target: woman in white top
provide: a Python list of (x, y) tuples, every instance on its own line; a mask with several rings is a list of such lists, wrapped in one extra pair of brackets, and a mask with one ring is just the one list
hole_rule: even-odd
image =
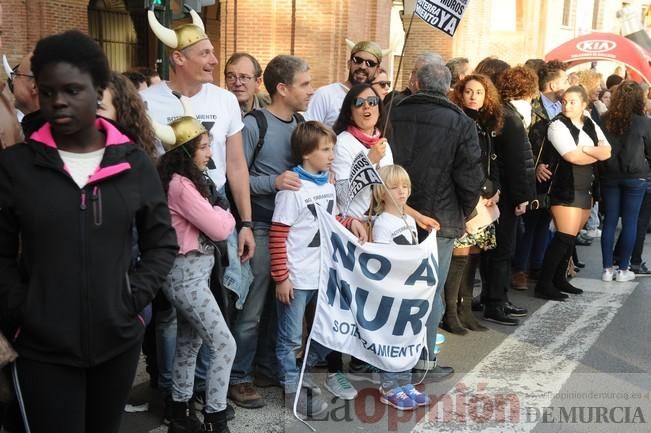
[[(393, 164), (393, 158), (389, 144), (380, 131), (383, 122), (381, 97), (370, 84), (360, 84), (353, 87), (346, 96), (343, 102), (340, 114), (333, 128), (337, 135), (337, 143), (335, 147), (335, 158), (332, 167), (336, 180), (337, 204), (343, 215), (350, 216), (360, 219), (367, 219), (372, 198), (371, 189), (367, 188), (360, 191), (351, 202), (350, 198), (349, 179), (354, 159), (360, 152), (364, 152), (372, 164), (377, 168)], [(438, 222), (406, 206), (405, 211), (408, 215), (412, 216), (420, 227), (427, 230), (440, 228)]]
[[(382, 118), (382, 98), (370, 84), (358, 84), (349, 91), (343, 101), (340, 114), (333, 127), (334, 131), (338, 134), (335, 149), (335, 158), (331, 169), (336, 179), (336, 187), (337, 205), (342, 215), (364, 220), (368, 220), (372, 199), (371, 187), (364, 188), (356, 194), (353, 200), (350, 199), (349, 179), (354, 159), (360, 152), (364, 152), (371, 163), (377, 168), (393, 164), (393, 158), (389, 144), (378, 128), (383, 125)], [(377, 376), (378, 369), (360, 361), (353, 357), (350, 364), (351, 379)], [(440, 228), (437, 221), (423, 215), (405, 205), (405, 213), (413, 217), (422, 228), (428, 230)], [(334, 373), (343, 369), (339, 352), (333, 352), (328, 358), (328, 371)]]
[(573, 250), (576, 236), (588, 219), (593, 202), (592, 191), (594, 177), (593, 170), (594, 163), (608, 159), (611, 153), (611, 148), (599, 126), (592, 121), (585, 111), (588, 103), (588, 94), (582, 86), (571, 86), (564, 94), (562, 100), (562, 114), (553, 120), (548, 129), (548, 138), (555, 152), (551, 155), (553, 171), (550, 189), (550, 208), (557, 231), (545, 254), (540, 278), (535, 291), (536, 296), (544, 299), (563, 300), (568, 297), (563, 292), (579, 294), (583, 291), (571, 285), (566, 278), (567, 264)]

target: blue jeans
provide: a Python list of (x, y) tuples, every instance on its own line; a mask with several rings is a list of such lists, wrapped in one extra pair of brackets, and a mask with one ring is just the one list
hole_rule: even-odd
[[(275, 333), (273, 327), (274, 323), (270, 323), (270, 329), (261, 329), (260, 322), (271, 283), (270, 262), (268, 243), (270, 225), (262, 222), (253, 222), (253, 229), (256, 246), (253, 258), (251, 260), (251, 265), (254, 278), (242, 310), (236, 311), (232, 323), (232, 332), (237, 345), (237, 353), (233, 365), (230, 378), (230, 384), (252, 383), (253, 364), (258, 346), (259, 331), (263, 338), (272, 341)], [(275, 371), (276, 365), (264, 366), (265, 373), (270, 374)], [(258, 360), (264, 362), (272, 362), (268, 356), (259, 355)], [(274, 349), (269, 348), (272, 355)]]
[(429, 350), (429, 359), (424, 349), (422, 352), (421, 357), (422, 360), (428, 359), (432, 361), (436, 360), (436, 356), (434, 350), (436, 343), (436, 337), (439, 324), (445, 311), (445, 307), (442, 296), (443, 287), (446, 280), (451, 260), (455, 239), (447, 238), (437, 237), (438, 259), (438, 270), (437, 289), (433, 301), (432, 309), (426, 323), (427, 329), (427, 342)]
[(523, 215), (522, 219), (524, 226), (524, 231), (521, 236), (517, 239), (515, 254), (513, 260), (513, 270), (516, 272), (526, 272), (532, 269), (541, 269), (543, 258), (549, 242), (549, 224), (551, 219), (551, 215), (547, 209), (531, 210)]
[[(302, 342), (304, 316), (307, 305), (316, 301), (318, 290), (294, 290), (294, 298), (289, 305), (276, 301), (278, 321), (276, 353), (279, 369), (281, 383), (284, 387), (286, 393), (293, 393), (297, 391), (300, 370), (296, 362), (296, 352), (301, 348)], [(331, 351), (312, 339), (310, 343), (307, 361), (307, 367), (313, 366), (318, 362), (326, 359), (324, 357)]]
[(397, 387), (401, 387), (411, 383), (411, 370), (408, 370), (400, 372), (389, 372), (383, 371), (381, 374), (381, 386), (384, 391), (388, 391), (393, 389)]
[(632, 179), (601, 179), (601, 189), (604, 219), (601, 242), (603, 269), (612, 267), (613, 263), (614, 240), (617, 223), (621, 216), (622, 222), (622, 230), (620, 234), (620, 244), (619, 269), (625, 270), (629, 267), (637, 230), (637, 220), (646, 189), (646, 180), (642, 178)]
[[(170, 308), (156, 312), (156, 330), (157, 358), (159, 373), (158, 383), (160, 391), (164, 397), (171, 395), (172, 389), (172, 372), (176, 346), (177, 330), (177, 323), (176, 310), (172, 305)], [(204, 345), (201, 346), (197, 360), (195, 371), (195, 390), (203, 390), (210, 358), (210, 350)]]

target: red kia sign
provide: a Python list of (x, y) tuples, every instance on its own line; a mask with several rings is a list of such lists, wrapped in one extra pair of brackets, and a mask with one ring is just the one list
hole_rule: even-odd
[(586, 40), (579, 42), (576, 46), (578, 50), (587, 53), (601, 53), (613, 50), (617, 45), (614, 41), (604, 40)]

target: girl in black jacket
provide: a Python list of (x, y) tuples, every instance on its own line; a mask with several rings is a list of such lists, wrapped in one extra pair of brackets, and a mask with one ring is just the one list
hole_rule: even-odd
[(533, 156), (527, 132), (531, 117), (531, 99), (538, 94), (538, 80), (534, 71), (526, 67), (517, 66), (508, 69), (500, 75), (497, 86), (503, 101), (504, 125), (502, 133), (495, 138), (495, 146), (500, 176), (500, 187), (501, 191), (499, 204), (500, 216), (496, 229), (497, 247), (482, 254), (482, 267), (485, 271), (486, 278), (484, 319), (512, 327), (520, 323), (516, 317), (527, 315), (527, 310), (511, 303), (508, 298), (507, 291), (511, 284), (511, 262), (515, 246), (517, 216), (524, 214), (528, 200), (534, 195), (534, 179)]
[[(603, 117), (604, 132), (612, 147), (612, 158), (599, 164), (600, 184), (605, 218), (601, 241), (603, 267), (602, 280), (628, 281), (634, 278), (634, 273), (628, 270), (635, 240), (639, 212), (646, 188), (646, 178), (649, 173), (649, 162), (651, 158), (651, 120), (643, 115), (645, 97), (642, 88), (635, 82), (626, 79), (613, 90), (609, 111)], [(619, 240), (618, 254), (619, 258), (618, 269), (613, 271), (613, 248), (615, 229), (620, 216), (622, 220), (622, 229)]]
[[(151, 159), (112, 123), (96, 116), (95, 111), (109, 77), (108, 63), (103, 51), (92, 39), (76, 30), (41, 39), (36, 46), (32, 61), (44, 122), (24, 143), (0, 152), (0, 317), (18, 330), (13, 344), (19, 355), (15, 368), (24, 403), (25, 421), (33, 433), (118, 433), (122, 412), (133, 381), (144, 331), (143, 308), (150, 302), (169, 271), (178, 248), (163, 190)], [(138, 231), (140, 261), (131, 269), (133, 225)]]
[[(472, 74), (458, 81), (450, 95), (450, 100), (462, 108), (467, 115), (475, 121), (481, 150), (483, 172), (486, 179), (480, 192), (486, 206), (497, 206), (500, 198), (498, 169), (494, 143), (494, 137), (501, 133), (504, 121), (501, 103), (497, 90), (488, 77), (478, 74)], [(495, 225), (492, 224), (478, 232), (471, 234), (467, 233), (455, 241), (453, 255), (444, 288), (446, 308), (441, 327), (449, 332), (463, 335), (467, 333), (466, 329), (477, 331), (484, 331), (489, 329), (479, 323), (472, 312), (471, 305), (475, 275), (479, 264), (481, 252), (496, 247)]]

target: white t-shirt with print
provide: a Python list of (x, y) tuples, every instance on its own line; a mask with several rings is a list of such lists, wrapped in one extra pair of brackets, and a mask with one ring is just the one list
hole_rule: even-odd
[[(336, 181), (348, 181), (354, 159), (362, 150), (367, 156), (370, 150), (367, 148), (348, 131), (344, 131), (338, 135), (335, 147), (335, 158), (332, 165), (332, 171), (334, 172)], [(372, 192), (371, 187), (367, 187), (358, 193), (352, 203), (348, 206), (347, 201), (342, 200), (338, 204), (341, 212), (348, 216), (360, 219), (365, 219), (371, 203)], [(379, 162), (380, 167), (393, 164), (393, 158), (390, 146), (387, 143), (384, 157)]]
[(344, 99), (349, 90), (346, 86), (339, 82), (336, 82), (319, 88), (310, 99), (307, 111), (304, 116), (306, 120), (314, 120), (319, 121), (331, 127), (332, 127), (339, 116)]
[(278, 192), (275, 199), (275, 207), (272, 221), (289, 226), (289, 233), (286, 245), (289, 274), (289, 278), (295, 289), (306, 290), (317, 290), (320, 270), (320, 237), (315, 206), (320, 206), (331, 214), (336, 216), (336, 199), (334, 186), (329, 182), (323, 185), (318, 185), (310, 181), (301, 180), (301, 185), (298, 191), (283, 190)]
[(418, 243), (418, 238), (416, 224), (414, 218), (405, 214), (403, 218), (387, 212), (383, 212), (379, 216), (375, 218), (373, 225), (373, 242), (390, 244), (405, 245), (414, 245)]
[[(231, 93), (210, 83), (205, 83), (199, 92), (189, 98), (193, 113), (209, 132), (211, 145), (216, 168), (208, 172), (218, 188), (224, 185), (226, 180), (226, 139), (236, 134), (242, 130), (243, 126), (239, 104), (235, 96)], [(167, 124), (184, 114), (181, 102), (172, 92), (167, 83), (163, 81), (146, 89), (140, 93), (146, 104), (148, 112), (152, 119), (163, 124)]]

